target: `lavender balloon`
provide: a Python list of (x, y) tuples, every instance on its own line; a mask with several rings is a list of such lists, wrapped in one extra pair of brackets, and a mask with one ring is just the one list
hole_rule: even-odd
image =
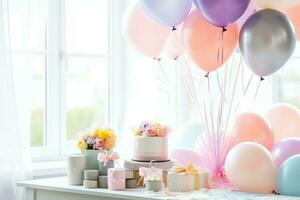
[(212, 24), (218, 27), (226, 27), (228, 24), (233, 23), (237, 20), (243, 15), (247, 8), (249, 4), (250, 0), (194, 0), (195, 5), (205, 18)]
[(288, 138), (283, 140), (278, 143), (273, 147), (272, 154), (276, 167), (279, 169), (283, 162), (293, 155), (300, 154), (300, 139), (298, 138)]
[(189, 13), (191, 9), (192, 5), (192, 0), (141, 0), (141, 3), (146, 11), (153, 19), (162, 24), (170, 27), (174, 27), (178, 25), (183, 22)]

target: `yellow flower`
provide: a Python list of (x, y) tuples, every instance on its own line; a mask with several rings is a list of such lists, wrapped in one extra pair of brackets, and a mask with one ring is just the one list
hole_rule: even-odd
[(75, 144), (77, 148), (81, 150), (81, 151), (85, 149), (87, 149), (87, 144), (83, 139), (79, 138), (80, 139), (77, 139)]
[(112, 130), (108, 129), (96, 129), (94, 133), (94, 137), (96, 137), (100, 138), (104, 140), (109, 138), (113, 132)]
[(114, 132), (111, 132), (110, 137), (105, 140), (104, 143), (104, 148), (108, 150), (109, 149), (113, 149), (116, 145), (116, 140), (117, 138)]

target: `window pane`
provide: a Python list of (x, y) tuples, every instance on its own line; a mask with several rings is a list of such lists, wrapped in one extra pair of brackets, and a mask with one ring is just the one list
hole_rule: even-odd
[(12, 50), (33, 51), (45, 51), (45, 46), (46, 24), (46, 15), (47, 0), (30, 0), (30, 4), (27, 1), (11, 0), (9, 2), (10, 22), (10, 26), (11, 44)]
[(300, 58), (292, 58), (284, 67), (281, 74), (278, 75), (279, 77), (277, 93), (278, 99), (279, 102), (283, 102), (290, 103), (300, 108), (300, 92), (299, 94), (300, 88), (300, 73), (299, 69), (300, 63)]
[(106, 58), (90, 57), (77, 57), (69, 56), (67, 60), (68, 66), (66, 92), (66, 107), (67, 135), (67, 139), (70, 140), (74, 139), (77, 133), (86, 128), (91, 126), (94, 123), (98, 123), (105, 124), (106, 113), (108, 94), (108, 83), (107, 60)]
[(65, 36), (66, 40), (66, 49), (68, 53), (78, 53), (103, 54), (107, 54), (108, 28), (108, 0), (66, 0), (66, 24), (65, 22), (66, 34)]
[(31, 121), (30, 120), (31, 143), (32, 147), (44, 146), (44, 125), (45, 103), (45, 55), (29, 54), (13, 54), (12, 61), (13, 68), (15, 72), (14, 73), (18, 98), (17, 99), (19, 100), (18, 105), (20, 105), (20, 109), (30, 109)]

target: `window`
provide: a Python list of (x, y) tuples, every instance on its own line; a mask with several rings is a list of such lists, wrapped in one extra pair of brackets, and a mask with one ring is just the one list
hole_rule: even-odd
[[(21, 86), (25, 90), (30, 90), (29, 99), (32, 103), (30, 128), (31, 132), (31, 143), (34, 160), (51, 159), (58, 159), (74, 150), (72, 141), (78, 132), (95, 123), (108, 124), (109, 100), (108, 40), (109, 0), (31, 0), (31, 5), (22, 5), (19, 1), (11, 0), (9, 5), (10, 9), (10, 23), (13, 69), (17, 71), (15, 79), (27, 78), (31, 80), (28, 86)], [(30, 12), (30, 16), (23, 14)], [(25, 82), (19, 80), (20, 85)]]
[(298, 42), (296, 48), (296, 49), (292, 57), (283, 68), (281, 72), (275, 76), (276, 81), (274, 81), (274, 100), (277, 102), (283, 102), (288, 103), (294, 105), (299, 108), (300, 108), (300, 72), (298, 68), (299, 68), (300, 64), (300, 46)]

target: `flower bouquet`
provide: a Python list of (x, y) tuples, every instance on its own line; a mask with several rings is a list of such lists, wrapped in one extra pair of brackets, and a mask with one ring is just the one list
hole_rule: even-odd
[(117, 138), (115, 133), (112, 129), (104, 128), (94, 128), (94, 129), (83, 131), (85, 132), (80, 133), (77, 139), (76, 140), (76, 146), (81, 152), (85, 154), (86, 160), (86, 169), (93, 169), (98, 170), (98, 160), (97, 160), (99, 152), (104, 152), (107, 154), (111, 153), (113, 148), (116, 146), (116, 140)]

